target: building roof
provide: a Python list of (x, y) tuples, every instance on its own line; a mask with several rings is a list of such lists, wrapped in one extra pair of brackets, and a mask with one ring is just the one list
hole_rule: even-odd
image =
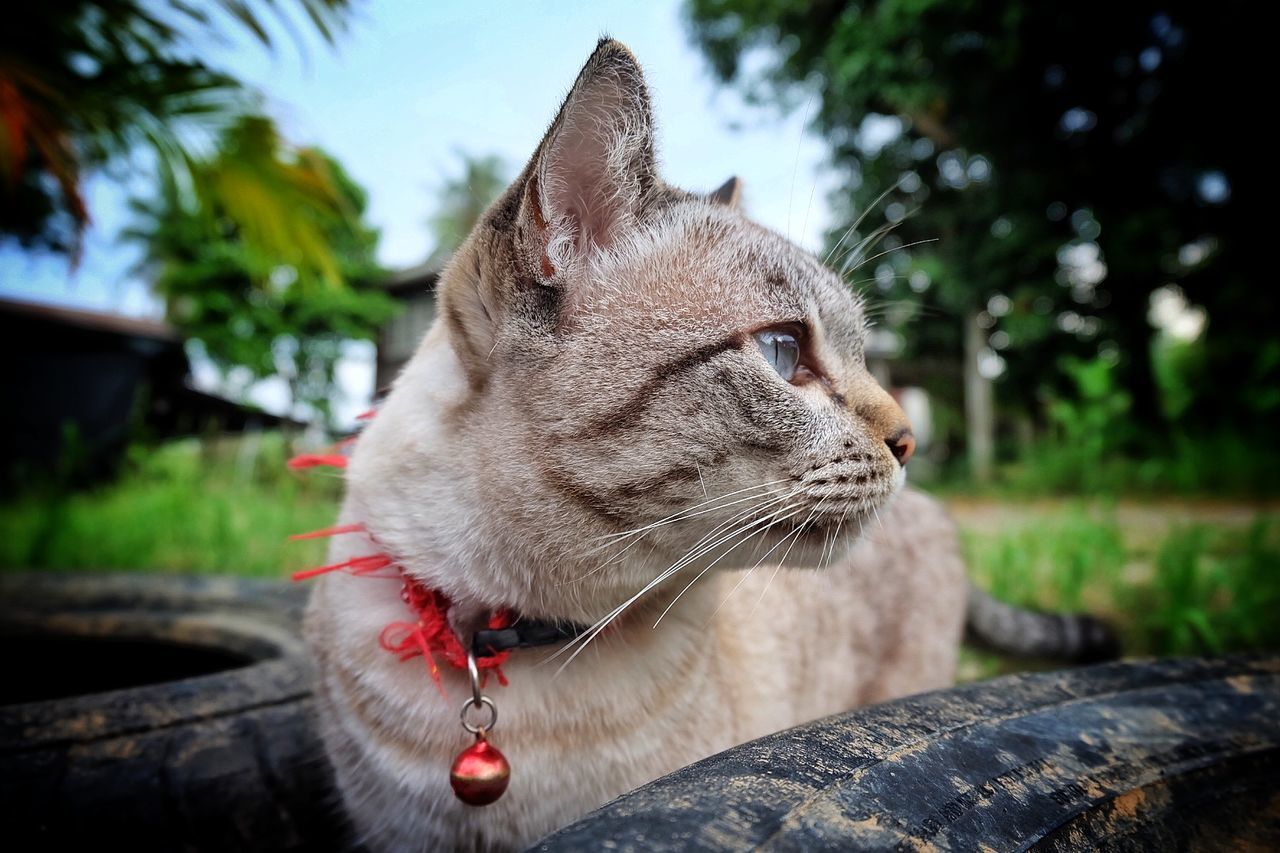
[(60, 306), (0, 298), (0, 313), (20, 318), (29, 318), (54, 324), (169, 343), (180, 343), (183, 337), (164, 322), (110, 313), (68, 308)]
[(434, 291), (440, 274), (440, 267), (433, 262), (428, 261), (420, 264), (393, 272), (383, 283), (383, 287), (391, 296), (399, 298), (405, 298)]

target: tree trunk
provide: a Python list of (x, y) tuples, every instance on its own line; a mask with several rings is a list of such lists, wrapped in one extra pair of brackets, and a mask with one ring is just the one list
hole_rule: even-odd
[(992, 382), (979, 372), (979, 357), (985, 346), (986, 332), (979, 324), (977, 312), (966, 314), (964, 342), (964, 377), (967, 449), (971, 474), (976, 481), (983, 483), (991, 481), (994, 453), (994, 415)]

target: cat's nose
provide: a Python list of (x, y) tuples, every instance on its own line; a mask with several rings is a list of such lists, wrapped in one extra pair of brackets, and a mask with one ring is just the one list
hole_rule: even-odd
[(886, 444), (893, 455), (898, 461), (901, 466), (905, 466), (916, 450), (916, 442), (910, 427), (902, 427), (892, 436), (885, 439)]
[(861, 420), (869, 438), (882, 440), (893, 457), (903, 467), (915, 452), (916, 443), (911, 424), (898, 402), (867, 373), (851, 378), (844, 387), (844, 395), (851, 405), (855, 415)]

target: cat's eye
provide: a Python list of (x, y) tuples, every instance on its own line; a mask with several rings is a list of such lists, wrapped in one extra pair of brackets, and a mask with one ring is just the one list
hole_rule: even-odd
[(755, 333), (754, 337), (766, 361), (772, 366), (782, 379), (789, 382), (793, 380), (799, 367), (801, 351), (800, 343), (796, 335), (790, 332), (774, 329), (769, 329)]

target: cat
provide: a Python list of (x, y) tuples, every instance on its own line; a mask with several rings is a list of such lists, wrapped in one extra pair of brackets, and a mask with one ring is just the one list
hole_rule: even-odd
[[(735, 180), (709, 195), (671, 188), (657, 174), (650, 103), (640, 66), (626, 46), (601, 40), (524, 171), (487, 212), (439, 278), (439, 317), (354, 448), (330, 569), (316, 584), (305, 619), (324, 743), (355, 839), (372, 850), (515, 850), (638, 785), (730, 746), (830, 713), (951, 684), (971, 596), (953, 526), (937, 502), (903, 485), (914, 442), (903, 411), (867, 372), (862, 354), (868, 324), (860, 297), (814, 257), (739, 212)], [(488, 738), (511, 762), (509, 790), (482, 809), (459, 802), (450, 787), (450, 762), (471, 740), (459, 723), (459, 707), (472, 693), (456, 649), (437, 644), (495, 624), (496, 614), (530, 623), (604, 627), (579, 637), (549, 664), (555, 647), (504, 652), (503, 685), (485, 684), (502, 714)], [(436, 623), (416, 622), (405, 602), (419, 594), (445, 603)], [(975, 609), (1000, 607), (974, 592)]]

